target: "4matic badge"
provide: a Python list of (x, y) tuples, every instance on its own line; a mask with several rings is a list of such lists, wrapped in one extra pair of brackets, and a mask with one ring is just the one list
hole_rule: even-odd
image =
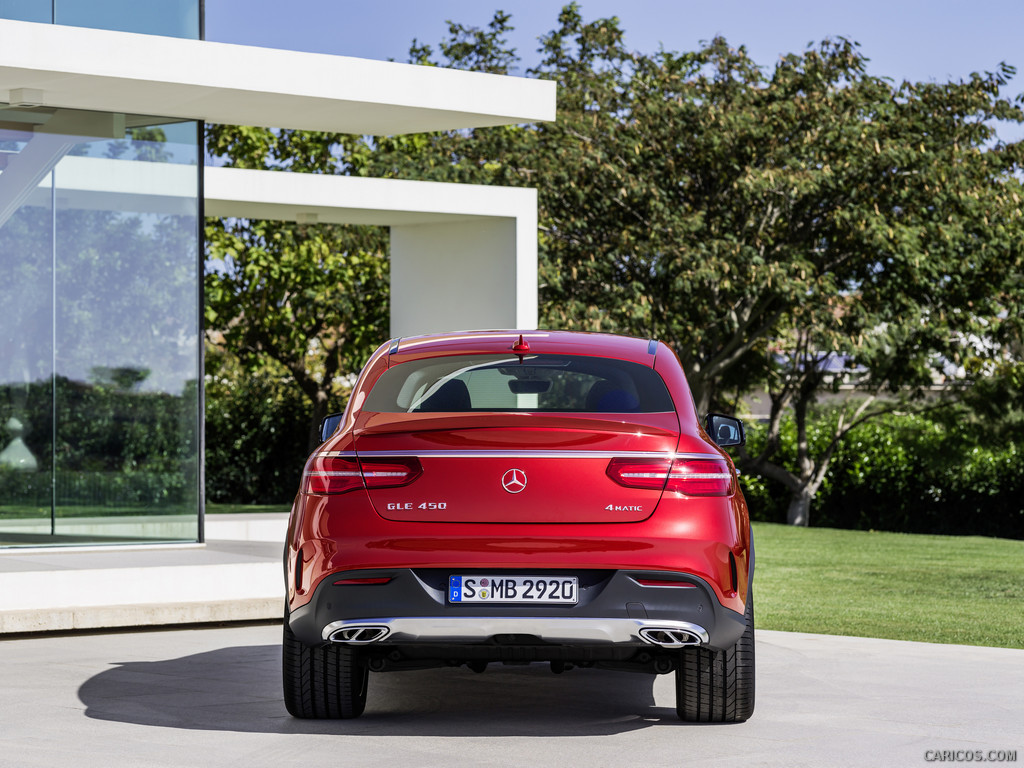
[(607, 511), (613, 511), (617, 512), (622, 511), (629, 511), (642, 512), (643, 509), (642, 505), (616, 505), (610, 504), (603, 508)]

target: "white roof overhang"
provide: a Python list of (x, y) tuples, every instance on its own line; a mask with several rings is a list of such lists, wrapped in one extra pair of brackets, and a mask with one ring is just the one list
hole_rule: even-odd
[(391, 226), (478, 221), (483, 219), (535, 217), (537, 193), (534, 189), (324, 175), (206, 167), (204, 186), (205, 212), (207, 216), (226, 218), (232, 217), (305, 222)]
[(275, 127), (374, 135), (386, 135), (553, 120), (555, 116), (555, 82), (364, 59), (0, 19), (0, 102), (200, 120), (213, 123)]
[[(454, 223), (535, 217), (537, 193), (534, 189), (225, 168), (206, 167), (204, 185), (205, 214), (212, 217), (261, 219), (298, 222), (395, 226)], [(61, 160), (59, 198), (64, 207), (115, 211), (124, 210), (175, 215), (194, 215), (197, 186), (195, 166), (70, 156)], [(47, 176), (31, 191), (31, 205), (48, 205), (51, 179)]]

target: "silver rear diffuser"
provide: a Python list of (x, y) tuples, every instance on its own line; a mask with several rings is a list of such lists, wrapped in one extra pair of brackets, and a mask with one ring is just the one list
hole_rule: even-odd
[(387, 639), (388, 644), (417, 643), (441, 643), (464, 644), (484, 642), (501, 635), (528, 635), (553, 644), (615, 644), (644, 643), (670, 648), (707, 644), (709, 640), (708, 632), (702, 627), (688, 622), (626, 618), (544, 617), (397, 617), (393, 618), (354, 619), (331, 622), (322, 629), (323, 641), (352, 645), (367, 645)]

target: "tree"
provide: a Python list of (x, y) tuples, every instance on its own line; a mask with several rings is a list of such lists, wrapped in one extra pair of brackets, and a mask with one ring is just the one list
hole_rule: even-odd
[(247, 374), (257, 373), (272, 360), (292, 378), (310, 404), (309, 448), (319, 443), (318, 424), (351, 384), (346, 378), (357, 372), (374, 347), (387, 338), (387, 295), (388, 277), (385, 236), (377, 229), (245, 220), (224, 220), (207, 224), (206, 319), (209, 339), (222, 344), (237, 357)]

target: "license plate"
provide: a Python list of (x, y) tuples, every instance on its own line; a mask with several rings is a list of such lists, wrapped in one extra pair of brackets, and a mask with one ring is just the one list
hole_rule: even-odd
[(574, 604), (578, 602), (578, 581), (576, 577), (523, 576), (462, 575), (449, 577), (448, 601), (452, 603), (487, 603), (491, 602), (510, 603), (553, 603)]

